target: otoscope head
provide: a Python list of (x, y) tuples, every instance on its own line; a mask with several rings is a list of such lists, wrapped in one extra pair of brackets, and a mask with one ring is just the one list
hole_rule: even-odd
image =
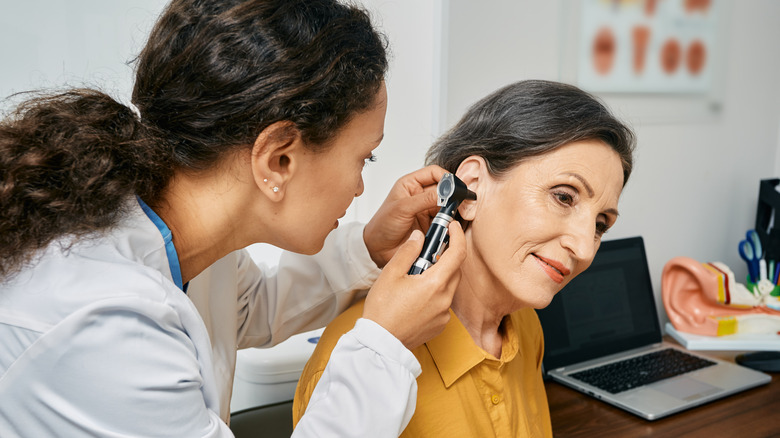
[(410, 275), (420, 274), (437, 261), (448, 241), (447, 227), (455, 217), (456, 211), (461, 201), (465, 199), (476, 200), (476, 194), (468, 189), (464, 183), (452, 173), (447, 173), (442, 178), (437, 186), (438, 204), (441, 208), (438, 213), (433, 219), (426, 235), (421, 253), (409, 271)]
[(438, 200), (437, 205), (441, 207), (450, 207), (450, 216), (458, 206), (462, 200), (476, 200), (476, 194), (468, 189), (465, 183), (452, 173), (447, 173), (441, 179), (437, 187)]

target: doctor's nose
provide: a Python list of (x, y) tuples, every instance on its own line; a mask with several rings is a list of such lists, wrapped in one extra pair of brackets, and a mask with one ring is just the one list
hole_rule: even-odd
[(358, 197), (363, 194), (364, 190), (364, 182), (362, 176), (361, 176), (359, 180), (358, 186), (355, 193), (355, 197)]

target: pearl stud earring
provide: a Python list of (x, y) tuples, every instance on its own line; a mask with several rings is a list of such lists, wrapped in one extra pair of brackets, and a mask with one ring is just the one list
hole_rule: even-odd
[[(273, 186), (272, 189), (273, 192), (276, 193), (279, 191), (279, 187), (275, 186)], [(265, 178), (263, 180), (264, 183), (267, 183), (269, 179)]]

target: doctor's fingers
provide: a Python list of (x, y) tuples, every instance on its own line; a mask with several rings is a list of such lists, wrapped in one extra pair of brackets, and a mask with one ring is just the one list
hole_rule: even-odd
[(391, 193), (386, 200), (384, 205), (385, 209), (384, 214), (392, 215), (403, 221), (416, 221), (422, 231), (426, 231), (432, 217), (435, 216), (439, 208), (437, 205), (437, 185), (430, 185), (432, 186), (422, 187), (414, 192), (406, 192), (395, 194)]
[(421, 232), (415, 231), (412, 237), (401, 246), (395, 255), (387, 264), (367, 296), (363, 312), (363, 317), (374, 321), (391, 333), (409, 349), (415, 348), (441, 332), (449, 319), (449, 309), (457, 282), (447, 266), (430, 273), (426, 271), (419, 275), (407, 275), (408, 271), (416, 259), (422, 249), (423, 237)]
[(460, 268), (466, 257), (466, 248), (464, 232), (459, 222), (453, 220), (448, 227), (449, 241), (447, 247), (436, 263), (427, 270), (424, 274), (430, 272), (431, 274), (445, 278), (456, 279), (455, 287), (460, 277)]
[(431, 165), (405, 175), (399, 179), (391, 190), (391, 196), (394, 194), (402, 197), (405, 195), (414, 195), (421, 192), (425, 189), (433, 188), (435, 190), (436, 186), (443, 176), (447, 171), (439, 166)]

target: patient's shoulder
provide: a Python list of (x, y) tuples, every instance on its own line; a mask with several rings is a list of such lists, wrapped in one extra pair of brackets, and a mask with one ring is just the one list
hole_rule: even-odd
[(327, 363), (331, 352), (342, 335), (346, 333), (352, 329), (357, 321), (363, 314), (364, 299), (357, 302), (343, 312), (328, 324), (317, 343), (315, 350), (308, 363), (314, 368), (312, 372), (322, 371)]
[(351, 330), (354, 326), (355, 323), (362, 315), (365, 303), (365, 298), (363, 298), (344, 311), (329, 324), (328, 323), (328, 328), (332, 327), (337, 328), (345, 327), (344, 332)]
[(334, 347), (336, 342), (344, 333), (345, 333), (354, 328), (356, 322), (362, 315), (365, 302), (365, 298), (354, 304), (339, 315), (332, 322), (328, 324), (319, 342), (326, 341), (332, 341)]
[(296, 388), (293, 406), (293, 424), (296, 425), (305, 411), (314, 389), (322, 375), (332, 352), (341, 336), (353, 328), (357, 320), (362, 316), (364, 304), (363, 299), (350, 307), (332, 321), (326, 328), (318, 341), (314, 351), (304, 368)]

